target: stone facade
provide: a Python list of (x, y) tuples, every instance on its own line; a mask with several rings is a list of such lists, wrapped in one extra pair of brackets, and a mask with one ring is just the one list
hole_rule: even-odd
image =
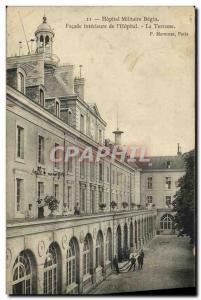
[[(43, 22), (36, 31), (37, 45), (36, 52), (23, 56), (8, 58), (7, 63), (7, 170), (6, 179), (7, 201), (6, 208), (7, 220), (7, 294), (81, 294), (86, 293), (111, 273), (112, 261), (115, 256), (121, 261), (128, 258), (128, 252), (138, 251), (155, 235), (158, 228), (158, 223), (157, 219), (164, 207), (164, 198), (166, 191), (162, 188), (164, 176), (168, 177), (171, 172), (173, 183), (183, 174), (183, 170), (169, 170), (165, 173), (154, 170), (148, 171), (136, 164), (132, 166), (117, 159), (113, 161), (106, 157), (97, 162), (90, 162), (86, 160), (83, 164), (79, 161), (79, 157), (75, 157), (70, 161), (53, 162), (51, 155), (52, 151), (56, 145), (64, 148), (72, 146), (79, 148), (83, 152), (87, 147), (91, 147), (95, 156), (99, 147), (105, 145), (105, 131), (106, 123), (102, 118), (95, 103), (87, 103), (84, 94), (84, 78), (74, 78), (72, 65), (60, 66), (52, 54), (52, 38), (54, 34), (45, 16)], [(54, 196), (59, 202), (56, 213), (52, 216), (48, 207), (43, 205), (46, 196)], [(146, 197), (151, 192), (146, 190), (146, 176), (154, 176), (153, 202), (146, 206)], [(115, 209), (111, 205), (112, 201), (116, 203)], [(77, 206), (80, 214), (75, 215)], [(171, 197), (176, 192), (172, 188)]]

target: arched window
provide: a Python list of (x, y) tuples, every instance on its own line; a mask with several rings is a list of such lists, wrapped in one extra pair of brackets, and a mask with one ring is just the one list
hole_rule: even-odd
[(163, 230), (168, 230), (173, 229), (173, 218), (170, 214), (166, 214), (163, 216), (162, 217), (160, 221), (160, 228)]
[(25, 76), (20, 72), (18, 72), (18, 90), (23, 93), (25, 93)]
[(130, 226), (130, 247), (133, 247), (134, 244), (133, 239), (133, 224), (131, 221)]
[(66, 266), (67, 270), (67, 285), (69, 285), (74, 282), (76, 281), (76, 258), (75, 245), (72, 239), (69, 244), (69, 248), (67, 250), (67, 262)]
[(66, 263), (66, 275), (67, 273), (66, 281), (67, 285), (69, 285), (73, 283), (77, 283), (78, 273), (78, 247), (76, 242), (74, 238), (72, 238), (69, 243), (69, 246), (67, 250)]
[(137, 245), (137, 239), (138, 235), (137, 228), (137, 221), (135, 221), (134, 225), (135, 223), (135, 245)]
[(118, 261), (121, 261), (122, 259), (122, 247), (121, 242), (122, 244), (121, 233), (121, 229), (120, 225), (118, 225), (117, 230), (116, 237), (116, 241), (117, 249), (116, 249), (117, 251)]
[(45, 39), (45, 46), (48, 47), (49, 47), (50, 43), (49, 45), (49, 36), (46, 36)]
[(53, 244), (51, 244), (47, 252), (44, 267), (44, 294), (57, 294), (58, 272), (58, 265), (57, 252)]
[(40, 105), (44, 107), (44, 92), (41, 88), (40, 91)]
[(99, 266), (101, 266), (103, 261), (103, 236), (101, 231), (99, 231), (97, 236), (96, 243), (96, 269)]
[(125, 251), (128, 247), (128, 228), (126, 223), (124, 226), (124, 249)]
[(40, 37), (40, 47), (43, 47), (44, 39), (42, 35)]
[(92, 254), (91, 251), (92, 253), (91, 241), (90, 237), (87, 235), (84, 241), (83, 254), (83, 275), (90, 274), (91, 266), (92, 261), (91, 263)]
[(28, 295), (33, 293), (33, 283), (34, 285), (33, 278), (33, 266), (29, 255), (27, 251), (22, 251), (16, 259), (13, 267), (12, 292), (15, 295)]
[(106, 242), (106, 261), (112, 261), (112, 233), (110, 228), (109, 227), (107, 231)]

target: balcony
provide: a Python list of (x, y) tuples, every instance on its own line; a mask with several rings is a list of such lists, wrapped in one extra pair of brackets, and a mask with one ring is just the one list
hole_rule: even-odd
[[(150, 213), (152, 211), (145, 209), (134, 211), (124, 211), (104, 212), (100, 213), (100, 212), (93, 214), (86, 214), (63, 216), (58, 216), (50, 217), (50, 216), (42, 218), (26, 219), (17, 219), (7, 220), (7, 237), (9, 238), (19, 236), (23, 236), (27, 234), (32, 234), (41, 232), (52, 231), (60, 229), (65, 229), (80, 226), (87, 225), (116, 219), (120, 219), (122, 217), (134, 217), (138, 215), (142, 215)], [(152, 213), (156, 212), (153, 209)]]

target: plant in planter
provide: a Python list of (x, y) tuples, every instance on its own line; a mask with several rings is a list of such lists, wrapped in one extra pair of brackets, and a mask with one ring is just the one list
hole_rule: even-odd
[(137, 205), (133, 202), (131, 204), (132, 209), (133, 208)]
[(114, 201), (112, 201), (110, 205), (113, 210), (115, 207), (117, 207), (117, 203)]
[(99, 203), (99, 208), (102, 210), (104, 210), (106, 206), (106, 204), (104, 203)]
[(128, 202), (124, 201), (122, 204), (122, 205), (124, 209), (128, 207)]
[(52, 216), (54, 215), (54, 211), (58, 209), (59, 201), (55, 198), (57, 197), (52, 196), (48, 196), (48, 195), (44, 198), (44, 202), (47, 207), (48, 205), (48, 209), (52, 212), (48, 215)]

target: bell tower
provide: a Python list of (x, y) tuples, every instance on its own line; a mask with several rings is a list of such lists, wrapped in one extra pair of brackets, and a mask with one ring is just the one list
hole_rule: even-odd
[(47, 18), (44, 14), (43, 20), (44, 21), (40, 24), (35, 32), (36, 42), (36, 53), (44, 53), (46, 58), (52, 59), (53, 49), (53, 43), (54, 33), (51, 27), (47, 22)]

